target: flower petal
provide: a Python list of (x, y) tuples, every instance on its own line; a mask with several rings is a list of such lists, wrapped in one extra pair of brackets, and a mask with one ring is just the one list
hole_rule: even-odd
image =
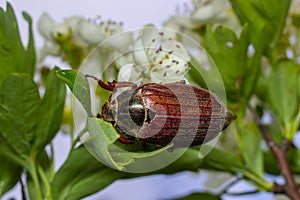
[(79, 21), (77, 26), (75, 27), (76, 29), (76, 31), (83, 41), (93, 45), (96, 45), (101, 42), (104, 38), (104, 36), (102, 30), (100, 26), (90, 22), (84, 19), (83, 19)]
[(40, 33), (46, 40), (53, 41), (53, 37), (52, 32), (54, 25), (54, 21), (47, 13), (43, 13), (38, 22), (38, 29)]
[(138, 40), (135, 44), (134, 46), (133, 53), (133, 58), (136, 64), (140, 67), (141, 67), (140, 71), (145, 71), (146, 73), (149, 69), (149, 62), (148, 57), (145, 51), (145, 49), (142, 43), (142, 40)]
[(138, 80), (136, 79), (138, 76), (138, 72), (137, 74), (135, 67), (134, 69), (134, 64), (127, 64), (120, 68), (122, 69), (119, 70), (118, 77), (118, 81), (120, 82), (124, 81), (125, 82), (136, 80), (134, 81)]
[(123, 51), (128, 49), (128, 48), (133, 42), (132, 33), (130, 32), (124, 32), (119, 34), (118, 34), (104, 41), (103, 41), (101, 45), (110, 48), (112, 48)]

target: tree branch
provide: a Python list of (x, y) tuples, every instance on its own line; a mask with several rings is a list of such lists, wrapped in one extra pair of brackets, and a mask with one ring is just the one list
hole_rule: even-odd
[[(288, 160), (286, 154), (286, 150), (289, 148), (282, 148), (276, 144), (271, 135), (264, 125), (262, 124), (260, 119), (254, 109), (250, 108), (253, 114), (254, 118), (254, 119), (260, 130), (264, 139), (274, 155), (280, 167), (282, 175), (284, 176), (286, 183), (284, 189), (285, 193), (291, 198), (294, 200), (300, 200), (300, 197), (299, 190), (293, 176), (292, 172), (288, 163)], [(280, 188), (279, 185), (275, 184), (273, 189), (274, 193), (282, 193), (277, 190)]]

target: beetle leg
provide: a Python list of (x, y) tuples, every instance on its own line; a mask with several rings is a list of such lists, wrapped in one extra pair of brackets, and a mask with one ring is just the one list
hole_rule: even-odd
[(109, 91), (113, 91), (115, 87), (115, 82), (106, 84), (107, 83), (105, 83), (100, 79), (99, 79), (96, 77), (92, 75), (88, 75), (87, 73), (86, 77), (91, 78), (92, 78), (97, 81), (98, 85), (104, 89), (108, 90)]
[(133, 140), (127, 139), (121, 136), (118, 138), (118, 140), (119, 142), (125, 144), (132, 144), (135, 142)]
[(131, 82), (115, 82), (115, 81), (111, 83), (115, 88), (130, 87), (136, 88), (137, 86), (137, 85)]

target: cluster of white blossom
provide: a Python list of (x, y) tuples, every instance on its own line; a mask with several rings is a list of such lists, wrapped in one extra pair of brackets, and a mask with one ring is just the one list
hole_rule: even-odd
[(189, 54), (184, 46), (179, 42), (165, 34), (164, 30), (158, 30), (155, 26), (151, 25), (146, 25), (139, 33), (139, 35), (135, 42), (131, 51), (127, 56), (130, 60), (126, 64), (121, 67), (118, 76), (119, 81), (149, 82), (172, 82), (185, 79), (184, 77), (189, 70), (188, 63), (190, 60)]
[[(56, 24), (52, 18), (44, 13), (39, 21), (39, 30), (46, 42), (44, 46), (39, 53), (41, 59), (48, 55), (64, 56), (61, 54), (74, 53), (65, 47), (70, 48), (74, 47), (80, 50), (78, 54), (84, 54), (79, 56), (86, 57), (93, 48), (100, 45), (101, 47), (110, 49), (109, 54), (118, 54), (121, 52), (129, 52), (118, 58), (115, 62), (119, 70), (118, 77), (118, 81), (147, 82), (172, 82), (184, 79), (189, 69), (189, 62), (191, 58), (183, 40), (178, 40), (178, 34), (190, 31), (188, 35), (193, 37), (191, 29), (207, 24), (220, 24), (232, 26), (233, 30), (237, 30), (238, 22), (233, 13), (227, 0), (193, 0), (193, 8), (189, 14), (174, 16), (164, 23), (164, 29), (159, 29), (152, 25), (147, 25), (141, 29), (137, 38), (133, 38), (133, 34), (129, 32), (123, 32), (122, 24), (111, 21), (88, 20), (81, 17), (71, 17), (64, 20), (64, 22)], [(107, 58), (111, 55), (102, 56), (101, 60)], [(200, 42), (199, 34), (195, 41)], [(108, 39), (119, 34), (113, 39)]]
[[(113, 49), (110, 53), (117, 54), (120, 52), (130, 52), (115, 61), (119, 70), (118, 81), (147, 82), (172, 82), (185, 79), (185, 75), (189, 69), (188, 64), (190, 57), (184, 46), (174, 38), (170, 37), (162, 31), (152, 25), (147, 25), (141, 29), (137, 38), (133, 42), (133, 34), (126, 32), (121, 33), (122, 30), (120, 25), (113, 22), (104, 22), (96, 24), (79, 17), (74, 17), (67, 19), (62, 24), (54, 24), (53, 20), (45, 13), (40, 20), (39, 25), (39, 30), (46, 40), (45, 47), (40, 51), (45, 55), (49, 54), (54, 55), (61, 55), (61, 41), (68, 39), (88, 52), (91, 48), (98, 46)], [(114, 35), (113, 39), (108, 39)]]
[[(241, 29), (238, 19), (234, 13), (229, 1), (227, 0), (192, 0), (192, 7), (188, 13), (184, 12), (174, 16), (171, 16), (164, 24), (165, 27), (176, 30), (182, 32), (192, 36), (196, 35), (190, 31), (203, 26), (209, 24), (213, 26), (217, 26), (222, 25), (230, 28), (238, 33)], [(200, 38), (195, 38), (198, 39)]]
[[(55, 23), (54, 21), (48, 14), (44, 13), (39, 20), (38, 25), (39, 31), (45, 40), (45, 44), (43, 48), (39, 51), (39, 59), (42, 60), (46, 55), (50, 55), (61, 56), (62, 50), (62, 46), (64, 42), (68, 42), (75, 45), (80, 48), (87, 53), (94, 47), (98, 45), (98, 44), (116, 34), (123, 32), (122, 23), (118, 23), (110, 20), (102, 21), (92, 20), (88, 20), (82, 17), (76, 16), (67, 18), (61, 23)], [(122, 34), (124, 38), (120, 44), (120, 41), (113, 42), (113, 40), (109, 43), (104, 43), (108, 46), (105, 47), (119, 49), (126, 48), (131, 42), (131, 35), (126, 34)]]

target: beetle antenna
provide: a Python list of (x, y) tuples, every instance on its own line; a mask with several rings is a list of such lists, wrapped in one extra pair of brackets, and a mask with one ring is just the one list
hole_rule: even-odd
[(109, 90), (107, 91), (112, 91), (114, 90), (114, 86), (110, 84), (108, 84), (104, 82), (100, 79), (99, 79), (96, 77), (92, 75), (86, 74), (88, 75), (84, 75), (88, 78), (91, 78), (97, 81), (98, 85), (104, 89)]

